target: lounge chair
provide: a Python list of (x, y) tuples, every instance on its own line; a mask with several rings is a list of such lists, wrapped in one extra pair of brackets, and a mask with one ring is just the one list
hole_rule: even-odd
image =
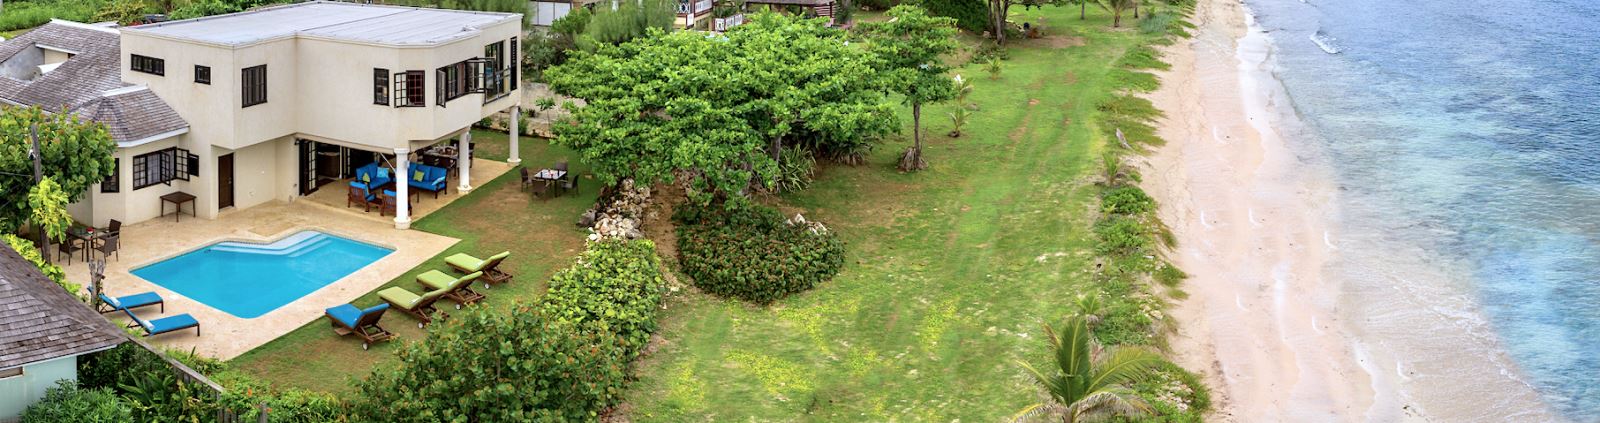
[(101, 313), (105, 313), (154, 305), (159, 305), (163, 314), (164, 312), (164, 300), (155, 292), (146, 292), (132, 295), (117, 297), (109, 297), (103, 293), (93, 292), (92, 287), (90, 291), (99, 297), (101, 301), (97, 311)]
[(197, 320), (187, 313), (151, 320), (140, 319), (125, 307), (122, 311), (132, 320), (128, 327), (132, 328), (137, 327), (143, 329), (146, 337), (191, 328), (196, 328), (196, 336), (200, 336), (200, 326)]
[(363, 310), (349, 304), (343, 304), (325, 310), (326, 315), (332, 323), (335, 332), (341, 336), (354, 334), (363, 340), (363, 350), (368, 349), (372, 343), (389, 340), (395, 335), (378, 325), (382, 316), (389, 308), (390, 304), (380, 304)]
[(431, 270), (415, 277), (417, 281), (430, 289), (438, 290), (443, 289), (447, 290), (446, 297), (458, 303), (457, 310), (463, 305), (468, 305), (478, 302), (486, 297), (482, 294), (471, 290), (471, 284), (484, 274), (483, 272), (476, 272), (457, 278), (437, 270)]
[(422, 328), (433, 321), (432, 315), (439, 311), (432, 305), (448, 293), (449, 289), (441, 289), (425, 292), (421, 296), (401, 287), (391, 287), (378, 292), (379, 296), (397, 309), (418, 319), (418, 327)]
[(487, 259), (480, 259), (464, 253), (455, 254), (446, 258), (446, 263), (461, 273), (483, 272), (487, 288), (489, 282), (498, 284), (509, 282), (514, 276), (497, 268), (510, 254), (509, 250), (501, 253), (491, 256)]

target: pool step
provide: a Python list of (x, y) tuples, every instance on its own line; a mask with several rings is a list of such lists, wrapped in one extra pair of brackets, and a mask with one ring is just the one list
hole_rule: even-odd
[(257, 243), (228, 241), (215, 244), (210, 249), (211, 251), (263, 255), (297, 256), (312, 250), (321, 245), (332, 242), (332, 238), (325, 234), (313, 231), (303, 231), (270, 243), (263, 244)]

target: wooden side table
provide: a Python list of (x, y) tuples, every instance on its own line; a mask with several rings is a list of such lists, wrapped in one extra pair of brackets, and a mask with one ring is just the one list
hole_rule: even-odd
[(181, 221), (181, 211), (183, 203), (189, 203), (191, 206), (191, 216), (197, 217), (196, 210), (193, 202), (196, 197), (190, 194), (186, 193), (180, 191), (160, 196), (161, 204), (160, 216), (165, 216), (165, 203), (173, 203), (175, 206), (175, 222)]

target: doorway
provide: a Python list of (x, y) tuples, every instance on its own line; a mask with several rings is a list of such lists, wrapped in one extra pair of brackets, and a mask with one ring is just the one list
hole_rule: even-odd
[(217, 187), (218, 209), (233, 207), (235, 202), (234, 197), (234, 156), (232, 152), (218, 157), (217, 171), (218, 173), (218, 183)]

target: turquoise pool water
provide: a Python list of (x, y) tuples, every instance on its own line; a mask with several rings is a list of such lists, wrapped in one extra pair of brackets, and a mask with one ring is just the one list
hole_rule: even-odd
[(316, 231), (303, 231), (268, 244), (237, 242), (219, 242), (188, 253), (134, 270), (134, 275), (239, 318), (255, 318), (274, 310), (348, 275), (389, 254), (392, 250)]

